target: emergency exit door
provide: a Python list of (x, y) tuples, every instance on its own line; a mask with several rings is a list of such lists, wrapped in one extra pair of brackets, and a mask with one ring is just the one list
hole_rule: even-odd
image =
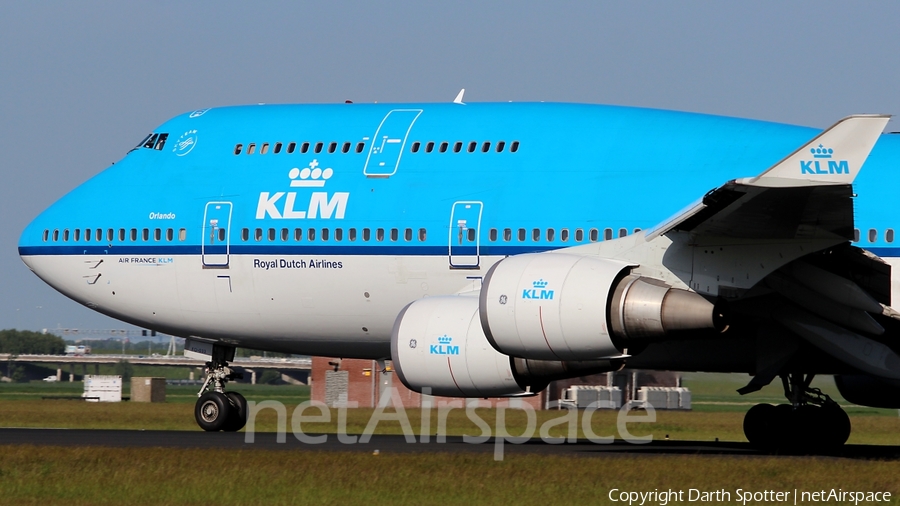
[(203, 267), (227, 268), (229, 264), (230, 246), (230, 223), (232, 211), (232, 202), (208, 202), (205, 207), (203, 226), (201, 237), (201, 254)]

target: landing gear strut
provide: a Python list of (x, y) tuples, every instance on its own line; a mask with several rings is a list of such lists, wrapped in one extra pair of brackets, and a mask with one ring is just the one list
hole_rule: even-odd
[(851, 430), (850, 420), (845, 411), (834, 401), (818, 389), (809, 387), (814, 375), (787, 374), (781, 376), (786, 397), (791, 403), (774, 406), (770, 404), (759, 404), (752, 407), (745, 416), (743, 426), (746, 437), (753, 445), (765, 448), (802, 449), (834, 449), (844, 444), (849, 437)]
[(234, 348), (219, 346), (213, 346), (212, 360), (206, 363), (206, 379), (198, 394), (198, 400), (195, 406), (195, 418), (199, 426), (206, 431), (237, 431), (245, 426), (247, 419), (247, 400), (238, 392), (224, 392), (224, 386), (228, 381), (242, 378), (241, 374), (235, 372), (227, 366), (227, 362), (234, 359)]

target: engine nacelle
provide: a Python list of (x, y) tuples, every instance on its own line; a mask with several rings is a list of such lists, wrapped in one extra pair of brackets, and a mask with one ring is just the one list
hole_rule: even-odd
[(888, 380), (883, 381), (876, 377), (865, 375), (834, 375), (835, 383), (841, 395), (848, 401), (855, 404), (872, 407), (892, 409), (900, 409), (900, 384), (894, 381)]
[(482, 330), (478, 315), (478, 299), (471, 297), (447, 296), (425, 298), (409, 304), (396, 318), (391, 340), (393, 366), (400, 380), (410, 389), (419, 392), (425, 387), (430, 387), (432, 395), (459, 397), (494, 397), (520, 395), (525, 393), (525, 389), (518, 384), (513, 374), (510, 358), (496, 351), (487, 341)]
[(724, 312), (695, 292), (672, 288), (663, 282), (629, 274), (633, 264), (613, 259), (544, 253), (520, 255), (507, 258), (494, 265), (485, 276), (480, 297), (480, 318), (486, 338), (497, 351), (516, 357), (546, 360), (581, 361), (620, 355), (632, 343), (636, 344), (663, 338), (669, 331), (714, 328), (721, 330), (726, 328)]
[(579, 361), (572, 362), (514, 359), (495, 350), (488, 342), (483, 332), (479, 318), (478, 299), (471, 297), (446, 296), (421, 299), (410, 304), (398, 315), (393, 330), (391, 343), (394, 368), (400, 380), (410, 389), (419, 392), (428, 387), (431, 395), (458, 397), (497, 397), (527, 395), (544, 389), (550, 381), (617, 370), (625, 364), (622, 359)]

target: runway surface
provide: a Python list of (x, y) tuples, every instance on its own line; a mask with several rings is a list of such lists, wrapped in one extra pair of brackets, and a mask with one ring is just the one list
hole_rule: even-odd
[[(409, 442), (401, 435), (373, 435), (368, 442), (341, 442), (336, 434), (329, 434), (322, 444), (301, 443), (292, 433), (287, 433), (281, 443), (276, 433), (255, 433), (251, 440), (246, 433), (208, 433), (200, 431), (164, 431), (0, 428), (0, 445), (77, 446), (98, 446), (128, 448), (144, 447), (246, 449), (309, 451), (330, 451), (395, 453), (440, 452), (456, 453), (460, 452), (493, 453), (496, 447), (494, 438), (480, 444), (467, 443), (459, 436), (447, 437), (445, 442), (437, 442), (433, 435), (428, 442)], [(615, 455), (713, 455), (762, 456), (771, 454), (754, 449), (748, 443), (734, 442), (668, 441), (658, 440), (643, 444), (634, 444), (619, 440), (609, 444), (603, 444), (582, 440), (576, 443), (551, 444), (535, 438), (520, 444), (504, 443), (503, 454), (541, 454), (594, 456)], [(856, 459), (900, 459), (900, 446), (847, 445), (838, 451), (819, 454), (825, 456)], [(807, 451), (798, 455), (810, 455)]]

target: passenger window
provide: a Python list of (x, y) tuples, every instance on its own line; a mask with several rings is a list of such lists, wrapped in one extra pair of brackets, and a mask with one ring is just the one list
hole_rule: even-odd
[(329, 238), (329, 230), (328, 228), (325, 228), (321, 229), (321, 240), (323, 241), (327, 241)]
[(150, 138), (144, 143), (143, 147), (146, 148), (152, 148), (155, 144), (156, 140), (159, 136), (156, 134), (152, 134)]
[(380, 242), (384, 240), (384, 229), (380, 228), (379, 227), (376, 231), (376, 241)]
[(261, 241), (263, 236), (263, 232), (261, 228), (256, 228), (254, 232), (254, 238), (256, 242), (260, 242)]
[(368, 228), (364, 228), (363, 231), (363, 241), (367, 242), (370, 241), (371, 236), (370, 229)]
[(503, 232), (503, 241), (508, 242), (512, 240), (512, 232), (510, 228), (505, 228)]
[(453, 152), (455, 153), (459, 153), (462, 149), (462, 142), (458, 141), (454, 143)]
[(56, 228), (53, 232), (53, 240), (54, 242), (58, 242), (59, 240), (59, 230), (57, 229)]
[(166, 240), (171, 243), (174, 239), (174, 231), (171, 227), (166, 230)]
[(894, 239), (894, 233), (893, 229), (888, 229), (886, 230), (885, 235), (885, 241), (888, 243), (892, 243)]
[(111, 243), (114, 239), (114, 230), (111, 228), (107, 230), (107, 241)]
[(564, 228), (565, 229), (561, 229), (560, 234), (560, 240), (563, 242), (567, 242), (569, 238), (569, 230)]
[(352, 242), (357, 240), (357, 230), (354, 228), (352, 228), (348, 230), (348, 240)]
[(120, 242), (124, 242), (126, 237), (126, 234), (125, 229), (120, 228), (118, 232), (119, 240)]
[(280, 153), (282, 148), (282, 144), (281, 142), (277, 142), (274, 146), (273, 150), (273, 154), (278, 154)]
[(467, 229), (467, 238), (469, 242), (475, 242), (476, 238), (476, 229), (472, 228), (468, 228), (470, 229)]
[(854, 229), (853, 242), (859, 242), (860, 238), (860, 233), (859, 229)]
[(431, 153), (433, 150), (434, 146), (434, 142), (430, 141), (426, 143), (425, 150), (426, 153)]
[(546, 233), (546, 237), (548, 242), (553, 242), (555, 237), (555, 230), (552, 228), (548, 228)]
[(281, 231), (281, 241), (286, 242), (289, 240), (290, 236), (290, 230), (287, 228), (282, 228)]
[[(868, 242), (873, 243), (877, 240), (877, 231), (874, 229), (869, 229), (868, 234)], [(76, 241), (77, 239), (77, 229), (76, 231)]]
[(494, 242), (498, 239), (497, 238), (498, 234), (497, 229), (491, 228), (489, 231), (489, 241)]
[(536, 228), (532, 230), (532, 240), (535, 242), (539, 242), (540, 240), (541, 233), (540, 229)]
[(351, 147), (351, 143), (349, 142), (344, 142), (344, 143), (342, 146), (342, 153), (346, 153), (345, 154), (349, 152)]
[(185, 228), (181, 228), (180, 230), (179, 228), (179, 241), (186, 241), (186, 236), (187, 236)]
[(103, 230), (98, 228), (97, 230), (96, 228), (96, 241), (100, 242), (103, 238)]
[(245, 242), (249, 240), (249, 229), (247, 228), (243, 228), (241, 232), (241, 240)]
[(341, 228), (337, 228), (334, 232), (334, 240), (337, 241), (342, 241), (343, 237), (343, 232)]
[(292, 154), (295, 150), (296, 147), (296, 143), (294, 142), (290, 142), (287, 147), (287, 152), (288, 154)]
[(274, 241), (276, 238), (276, 231), (273, 227), (268, 229), (267, 237), (269, 241)]
[(575, 234), (575, 241), (578, 242), (583, 242), (584, 240), (584, 233), (583, 229), (578, 228), (580, 229), (576, 229)]
[(636, 234), (640, 232), (641, 232), (642, 229), (640, 228), (634, 228), (633, 231), (634, 234)]
[(335, 142), (331, 142), (329, 145), (328, 149), (328, 153), (333, 153), (336, 151), (337, 147), (337, 143)]
[(91, 241), (92, 233), (91, 229), (85, 229), (84, 233), (84, 237), (86, 242), (90, 242)]
[(220, 242), (225, 242), (226, 238), (226, 229), (224, 228), (219, 228), (218, 231), (218, 238)]
[(390, 233), (390, 237), (392, 242), (396, 242), (398, 240), (399, 236), (398, 229), (394, 228), (392, 228)]
[(589, 238), (591, 242), (597, 242), (599, 239), (599, 230), (595, 228), (591, 228), (589, 234)]
[(627, 229), (623, 228), (620, 228), (618, 234), (619, 238), (625, 237), (629, 234), (628, 233)]
[(443, 143), (442, 141), (439, 147), (439, 152), (443, 153), (447, 151), (448, 145), (449, 145), (448, 142), (444, 141)]
[(324, 143), (322, 142), (317, 142), (315, 145), (314, 149), (314, 153), (321, 153), (322, 149), (323, 149)]
[(426, 240), (427, 233), (425, 228), (420, 228), (418, 232), (418, 238), (420, 242), (425, 242)]
[(420, 147), (420, 142), (418, 141), (416, 141), (412, 143), (411, 150), (412, 153), (416, 153), (418, 152)]
[(485, 141), (482, 146), (482, 152), (485, 153), (489, 152), (490, 150), (491, 142), (489, 141)]
[(469, 153), (473, 153), (476, 150), (477, 146), (477, 142), (475, 141), (471, 141), (468, 146), (467, 150)]
[(301, 154), (304, 154), (308, 152), (310, 144), (308, 143), (310, 142), (304, 142), (301, 144), (301, 148), (300, 150)]
[(307, 232), (307, 237), (310, 242), (311, 242), (315, 241), (316, 237), (316, 233), (314, 228), (310, 228)]
[(256, 145), (253, 143), (252, 143), (248, 145), (247, 154), (250, 155), (254, 154)]
[(132, 228), (131, 230), (130, 228), (130, 239), (132, 242), (136, 242), (137, 240), (137, 230), (136, 228)]
[(80, 239), (80, 229), (74, 229), (74, 234), (73, 241), (78, 242)]
[(356, 153), (362, 153), (364, 149), (364, 142), (359, 142), (356, 147)]
[(160, 134), (158, 139), (154, 147), (155, 150), (163, 150), (168, 134), (166, 133), (162, 133), (164, 134)]
[(523, 228), (519, 228), (517, 234), (519, 243), (520, 242), (524, 242), (526, 238), (526, 230)]
[(69, 230), (67, 229), (66, 228), (63, 232), (63, 240), (64, 242), (68, 242), (69, 238)]
[(298, 242), (302, 241), (303, 234), (301, 228), (295, 228), (294, 231), (294, 240)]
[(43, 242), (47, 242), (49, 237), (49, 230), (45, 229), (43, 233)]
[(160, 228), (156, 228), (155, 230), (154, 228), (154, 240), (157, 241), (161, 241), (162, 239), (162, 231)]
[(503, 152), (503, 151), (505, 147), (505, 142), (503, 141), (498, 141), (495, 148), (497, 153)]
[(404, 233), (404, 237), (405, 241), (409, 242), (412, 241), (413, 237), (413, 232), (411, 228), (407, 228)]
[(237, 143), (234, 149), (234, 153), (235, 155), (239, 155), (241, 153), (242, 149), (242, 144), (239, 143), (238, 145)]
[(260, 150), (260, 154), (265, 155), (263, 154), (267, 154), (269, 146), (269, 143), (263, 143), (261, 146)]
[(513, 141), (511, 144), (510, 148), (510, 152), (514, 153), (518, 151), (519, 145), (519, 141)]
[(141, 235), (142, 241), (146, 242), (149, 241), (150, 237), (149, 230), (148, 228), (144, 228), (142, 229), (142, 233)]

